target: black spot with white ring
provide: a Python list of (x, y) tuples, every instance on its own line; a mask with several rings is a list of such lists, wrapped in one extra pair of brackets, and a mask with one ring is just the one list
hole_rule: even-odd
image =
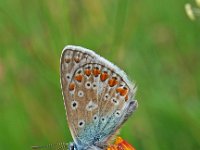
[(112, 98), (111, 100), (113, 104), (118, 105), (120, 103), (115, 99), (117, 98)]
[(93, 90), (94, 89), (97, 89), (97, 83), (95, 81), (92, 85)]
[(73, 110), (77, 109), (78, 107), (78, 102), (74, 100), (74, 101), (71, 102), (71, 106)]
[(66, 74), (67, 81), (68, 80), (72, 79), (71, 78), (71, 75), (70, 74)]
[(121, 116), (121, 112), (119, 110), (115, 112), (115, 115), (116, 117), (120, 117)]
[(82, 128), (83, 126), (84, 128), (85, 122), (84, 120), (80, 120), (78, 123), (78, 127)]
[(94, 115), (93, 118), (94, 122), (95, 121), (98, 119), (97, 115)]
[(90, 89), (91, 87), (91, 82), (87, 81), (85, 84), (86, 89)]
[(83, 97), (84, 96), (84, 92), (81, 90), (79, 91), (78, 92), (78, 97)]
[(109, 99), (110, 97), (110, 96), (107, 92), (104, 97), (104, 99), (105, 101)]
[(105, 122), (106, 118), (104, 117), (102, 117), (101, 120), (103, 122)]

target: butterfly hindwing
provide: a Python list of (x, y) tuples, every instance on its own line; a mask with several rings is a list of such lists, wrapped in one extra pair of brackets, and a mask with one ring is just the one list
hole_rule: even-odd
[[(77, 69), (78, 73), (80, 69), (82, 72), (81, 76), (83, 76), (84, 82), (76, 86), (81, 87), (85, 94), (85, 101), (80, 101), (81, 105), (81, 108), (79, 108), (81, 116), (79, 119), (84, 118), (85, 124), (86, 122), (84, 129), (80, 130), (79, 138), (83, 143), (90, 144), (94, 142), (98, 145), (105, 144), (109, 138), (121, 125), (127, 118), (136, 107), (138, 102), (132, 101), (133, 95), (131, 94), (132, 90), (119, 74), (114, 72), (109, 68), (101, 64), (95, 63), (88, 63)], [(76, 82), (77, 76), (80, 75), (75, 73), (74, 80), (71, 82)], [(87, 74), (88, 71), (91, 74)], [(90, 109), (87, 109), (89, 105)], [(98, 143), (99, 140), (102, 143)], [(87, 85), (89, 82), (89, 86)]]

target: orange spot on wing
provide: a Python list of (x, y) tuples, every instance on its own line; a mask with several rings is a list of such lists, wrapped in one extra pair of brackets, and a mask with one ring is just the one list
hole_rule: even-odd
[(75, 84), (74, 83), (70, 83), (69, 86), (69, 90), (71, 91), (75, 89)]
[(94, 70), (93, 68), (93, 73), (96, 78), (100, 73), (100, 70), (95, 68)]
[(81, 82), (83, 78), (83, 76), (82, 75), (79, 75), (75, 76), (75, 79), (79, 82)]
[(100, 78), (102, 82), (106, 80), (109, 76), (108, 73), (105, 72), (101, 74), (100, 77)]
[(91, 70), (90, 69), (86, 69), (85, 72), (86, 75), (89, 76), (91, 75)]
[(118, 82), (114, 76), (113, 78), (108, 81), (109, 86), (111, 87), (115, 86)]
[(122, 89), (123, 88), (119, 87), (115, 90), (119, 93), (120, 93)]
[(119, 93), (120, 93), (121, 96), (125, 96), (128, 92), (128, 89), (126, 87), (122, 88), (123, 87), (119, 87), (115, 90)]

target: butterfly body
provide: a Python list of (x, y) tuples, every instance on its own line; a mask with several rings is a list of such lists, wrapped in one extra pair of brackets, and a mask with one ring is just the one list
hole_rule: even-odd
[(69, 144), (69, 150), (85, 150), (89, 149), (94, 150), (101, 150), (106, 149), (112, 135), (116, 132), (132, 113), (137, 107), (137, 102), (134, 98), (135, 92), (135, 86), (128, 79), (125, 73), (116, 66), (92, 51), (78, 46), (66, 46), (63, 51), (61, 58), (61, 83), (68, 124), (73, 138), (73, 143)]

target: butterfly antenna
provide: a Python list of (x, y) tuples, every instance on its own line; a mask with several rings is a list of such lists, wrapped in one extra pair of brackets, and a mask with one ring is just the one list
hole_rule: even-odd
[(52, 148), (59, 147), (58, 150), (62, 150), (59, 148), (67, 147), (68, 144), (64, 142), (60, 142), (60, 143), (53, 144), (49, 144), (44, 146), (32, 146), (32, 149), (48, 149)]
[[(200, 8), (196, 8), (191, 6), (192, 5), (188, 3), (186, 4), (185, 5), (185, 9), (186, 13), (189, 18), (190, 19), (194, 21), (195, 20), (200, 17)], [(200, 2), (198, 2), (199, 4), (197, 5), (200, 5)]]

